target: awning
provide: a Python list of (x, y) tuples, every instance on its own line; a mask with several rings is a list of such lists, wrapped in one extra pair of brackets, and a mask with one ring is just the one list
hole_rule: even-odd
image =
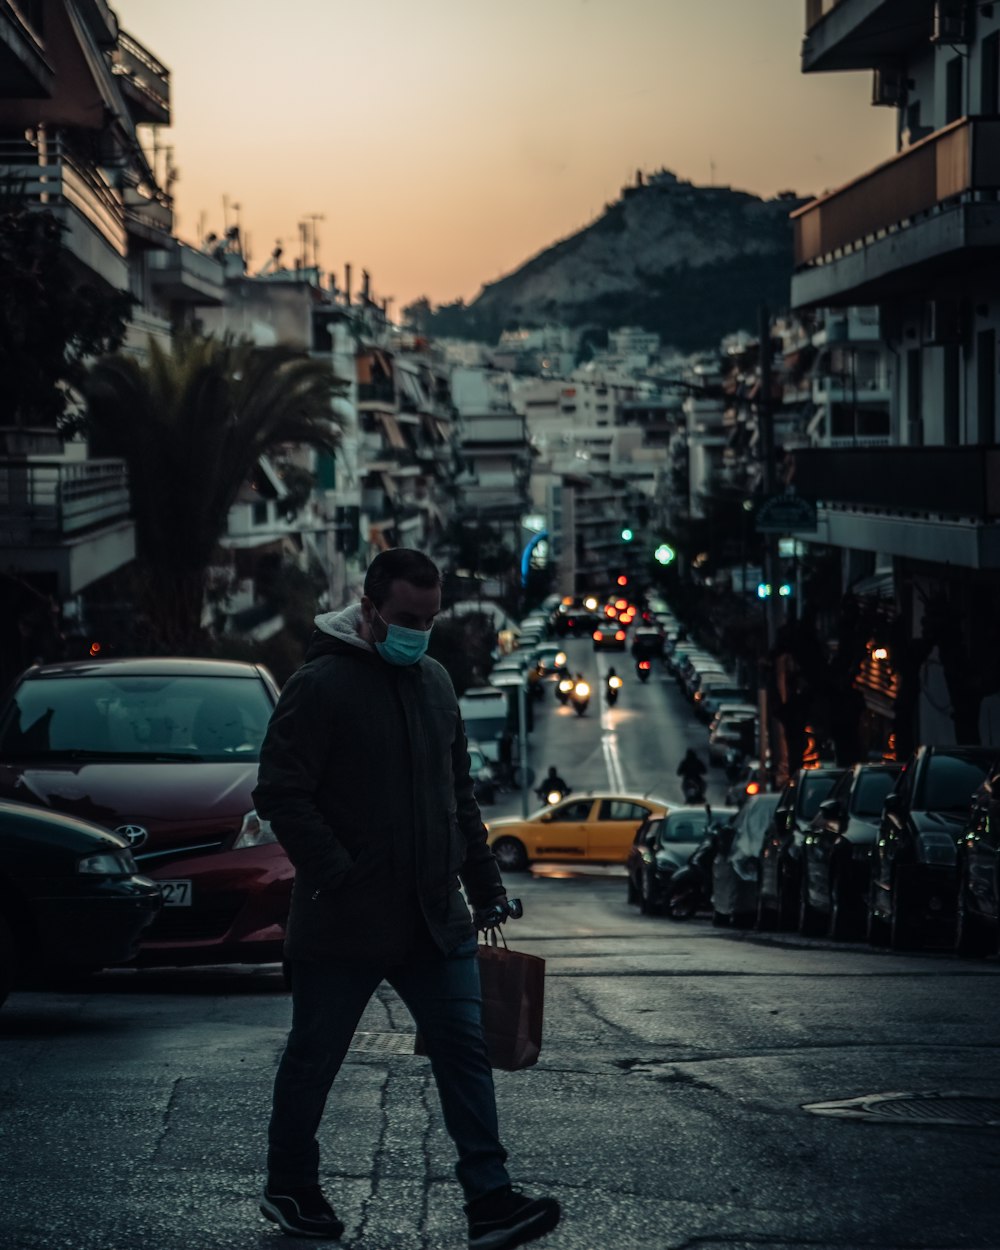
[(385, 435), (390, 447), (397, 449), (406, 449), (408, 445), (395, 415), (379, 411), (376, 415), (382, 424)]

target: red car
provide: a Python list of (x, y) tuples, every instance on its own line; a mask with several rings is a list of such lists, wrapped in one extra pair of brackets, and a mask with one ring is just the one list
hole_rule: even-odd
[(32, 667), (20, 677), (0, 708), (0, 796), (92, 821), (127, 838), (140, 872), (160, 883), (165, 905), (143, 937), (137, 963), (162, 965), (273, 961), (280, 959), (293, 875), (287, 855), (251, 808), (260, 748), (279, 690), (268, 670), (250, 663), (179, 658), (83, 661)]

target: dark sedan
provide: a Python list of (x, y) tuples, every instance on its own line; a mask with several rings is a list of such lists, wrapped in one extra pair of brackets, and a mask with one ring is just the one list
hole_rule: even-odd
[(663, 912), (669, 886), (675, 872), (686, 864), (690, 856), (703, 840), (710, 822), (728, 821), (735, 815), (736, 809), (729, 807), (710, 810), (704, 806), (685, 806), (671, 809), (668, 813), (651, 815), (639, 826), (629, 852), (626, 867), (628, 876), (627, 901), (631, 904), (638, 904), (643, 915)]
[(722, 827), (718, 841), (718, 848), (712, 866), (712, 891), (713, 925), (733, 924), (743, 928), (752, 924), (756, 913), (759, 875), (759, 858), (764, 841), (781, 796), (774, 794), (758, 794), (747, 799), (731, 823)]
[(897, 764), (856, 764), (845, 772), (819, 807), (803, 838), (802, 851), (803, 872), (800, 899), (799, 931), (805, 934), (827, 933), (837, 939), (864, 937), (867, 904), (870, 888), (870, 866), (884, 799), (893, 786), (900, 770)]
[(869, 939), (875, 944), (888, 943), (897, 950), (922, 946), (927, 940), (950, 945), (954, 939), (956, 888), (957, 841), (967, 820), (975, 794), (998, 755), (995, 748), (975, 746), (944, 747), (923, 745), (918, 748), (901, 772), (893, 790), (886, 796), (872, 866), (872, 885), (868, 914)]
[(55, 970), (87, 972), (131, 960), (137, 953), (140, 937), (154, 920), (161, 906), (161, 891), (153, 881), (139, 875), (126, 839), (89, 823), (24, 804), (0, 801), (0, 1004), (21, 975)]
[(292, 865), (266, 823), (258, 820), (251, 803), (260, 747), (278, 691), (268, 671), (250, 663), (175, 658), (77, 662), (35, 667), (23, 674), (0, 711), (0, 796), (88, 820), (126, 837), (140, 868), (162, 886), (165, 905), (141, 943), (140, 964), (257, 962), (280, 959), (293, 875)]
[(996, 954), (1000, 945), (1000, 761), (992, 768), (976, 794), (966, 825), (958, 841), (956, 926), (955, 947), (959, 954), (977, 956)]
[(817, 813), (820, 803), (828, 797), (842, 770), (828, 767), (813, 769), (800, 769), (788, 782), (781, 793), (773, 821), (762, 848), (760, 860), (760, 886), (757, 903), (757, 927), (762, 930), (776, 926), (781, 929), (794, 929), (798, 926), (801, 892), (801, 850), (805, 829)]

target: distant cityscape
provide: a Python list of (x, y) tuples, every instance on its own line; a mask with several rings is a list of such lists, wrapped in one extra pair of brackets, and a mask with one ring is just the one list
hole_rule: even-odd
[[(73, 283), (132, 298), (120, 350), (142, 368), (189, 336), (242, 339), (261, 349), (283, 348), (329, 367), (336, 449), (279, 441), (260, 453), (232, 501), (207, 581), (202, 627), (221, 655), (229, 642), (262, 656), (289, 628), (279, 570), (292, 567), (313, 587), (317, 611), (357, 600), (365, 567), (378, 551), (399, 545), (424, 550), (444, 569), (449, 601), (491, 600), (512, 616), (550, 596), (607, 590), (619, 577), (664, 594), (681, 617), (753, 679), (766, 668), (779, 715), (802, 691), (817, 649), (858, 701), (862, 748), (871, 759), (904, 757), (916, 742), (1000, 744), (1000, 661), (1000, 450), (997, 427), (1000, 303), (992, 276), (1000, 251), (1000, 7), (913, 2), (904, 21), (878, 22), (879, 6), (847, 0), (807, 0), (803, 72), (872, 71), (873, 105), (897, 110), (900, 143), (882, 164), (813, 202), (793, 204), (786, 305), (767, 297), (766, 320), (749, 326), (742, 305), (721, 341), (681, 350), (644, 325), (507, 324), (490, 343), (437, 336), (417, 306), (395, 319), (363, 268), (323, 271), (307, 248), (250, 272), (236, 220), (192, 243), (174, 235), (171, 163), (152, 137), (170, 123), (173, 83), (168, 69), (100, 3), (0, 1), (0, 171), (12, 214), (51, 215)], [(44, 419), (21, 399), (0, 398), (0, 580), (3, 586), (2, 674), (8, 680), (34, 661), (135, 651), (136, 534), (128, 464), (88, 438), (83, 395), (70, 390), (61, 420)], [(185, 509), (188, 485), (178, 476), (171, 508)]]

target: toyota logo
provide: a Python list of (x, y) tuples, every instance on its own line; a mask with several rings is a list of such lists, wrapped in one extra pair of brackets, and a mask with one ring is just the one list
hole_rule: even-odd
[(117, 827), (114, 832), (126, 838), (131, 847), (136, 847), (141, 846), (148, 839), (148, 831), (143, 827), (133, 824), (128, 824)]

